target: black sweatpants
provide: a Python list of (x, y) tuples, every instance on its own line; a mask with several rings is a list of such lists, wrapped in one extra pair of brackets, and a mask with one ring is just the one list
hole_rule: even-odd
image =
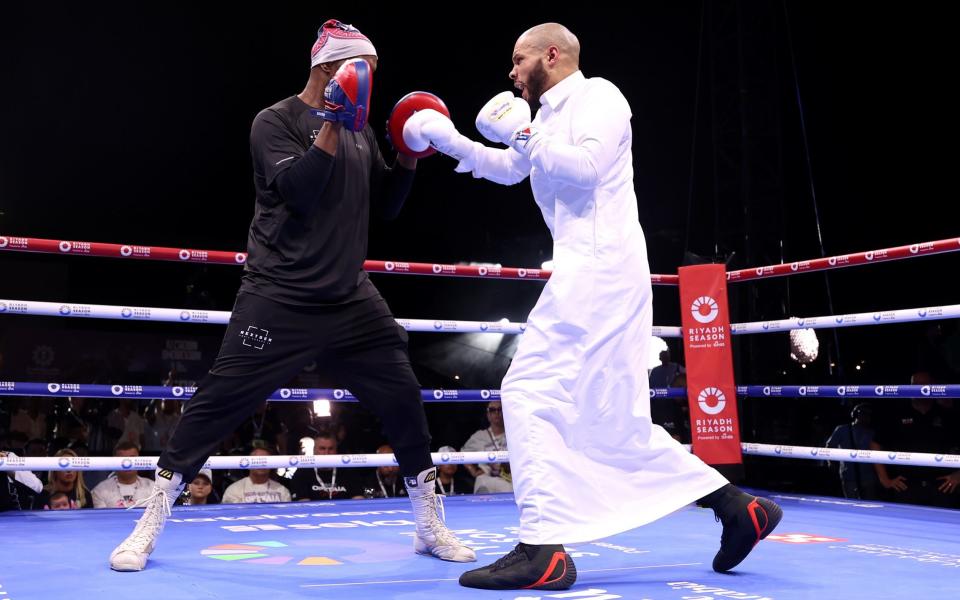
[(159, 467), (182, 473), (184, 482), (190, 482), (220, 441), (251, 415), (259, 404), (275, 390), (285, 385), (313, 360), (336, 381), (336, 386), (351, 390), (361, 404), (380, 418), (384, 432), (398, 459), (402, 476), (410, 477), (433, 465), (429, 452), (430, 438), (419, 385), (409, 362), (406, 332), (396, 323), (385, 301), (378, 294), (366, 300), (337, 306), (305, 307), (281, 304), (260, 296), (241, 292), (237, 298), (218, 357), (207, 376), (202, 379), (194, 396), (188, 401), (181, 419), (167, 447), (158, 460)]

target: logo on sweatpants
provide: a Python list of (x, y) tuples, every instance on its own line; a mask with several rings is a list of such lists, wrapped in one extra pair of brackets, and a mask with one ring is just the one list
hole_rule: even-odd
[(240, 336), (243, 340), (243, 345), (259, 350), (263, 349), (265, 345), (272, 342), (272, 338), (269, 337), (269, 331), (250, 325), (246, 330), (240, 332)]

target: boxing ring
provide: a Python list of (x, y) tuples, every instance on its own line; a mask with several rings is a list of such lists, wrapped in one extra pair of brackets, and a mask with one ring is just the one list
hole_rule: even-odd
[[(577, 563), (579, 578), (573, 589), (563, 592), (485, 591), (458, 587), (458, 575), (476, 564), (448, 563), (412, 553), (413, 520), (408, 499), (176, 507), (147, 569), (139, 573), (113, 573), (106, 562), (111, 550), (130, 530), (140, 511), (116, 509), (0, 513), (0, 600), (65, 597), (149, 598), (182, 595), (199, 598), (500, 598), (677, 599), (742, 598), (746, 599), (960, 597), (960, 511), (844, 499), (764, 493), (785, 508), (782, 524), (731, 574), (716, 574), (709, 565), (719, 544), (720, 528), (711, 511), (690, 506), (649, 525), (597, 541), (566, 547)], [(506, 554), (516, 542), (518, 514), (511, 495), (452, 496), (445, 501), (448, 526), (477, 552), (479, 565)], [(22, 315), (226, 324), (229, 312), (0, 299), (0, 320)], [(246, 261), (243, 253), (8, 237), (0, 236), (0, 250), (237, 265)], [(955, 318), (960, 316), (960, 304), (731, 325), (732, 334), (741, 335)], [(835, 257), (729, 272), (730, 283), (958, 251), (960, 237)], [(877, 385), (779, 386), (738, 385), (737, 394), (746, 397), (846, 398), (959, 397), (960, 385), (902, 386)], [(960, 469), (960, 455), (834, 449), (752, 443), (742, 443), (743, 454), (783, 458), (921, 465)], [(0, 396), (16, 396), (187, 399), (193, 388), (41, 382), (0, 382)], [(210, 468), (368, 467), (394, 463), (391, 455), (211, 457)], [(370, 272), (543, 281), (549, 277), (549, 270), (370, 261), (365, 266)], [(0, 470), (153, 470), (157, 458), (0, 458)], [(523, 333), (523, 323), (397, 319), (409, 331)], [(347, 390), (283, 388), (272, 395), (271, 401), (354, 400)], [(500, 397), (497, 389), (422, 391), (426, 402), (483, 402)], [(434, 454), (435, 463), (506, 462), (507, 452)], [(686, 397), (685, 388), (651, 389), (656, 397)], [(655, 327), (654, 335), (679, 337), (680, 327)], [(654, 284), (676, 285), (676, 275), (654, 275)]]

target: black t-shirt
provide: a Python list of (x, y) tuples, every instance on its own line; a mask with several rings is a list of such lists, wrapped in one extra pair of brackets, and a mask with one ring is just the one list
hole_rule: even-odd
[[(955, 443), (943, 410), (935, 405), (925, 414), (908, 405), (894, 411), (885, 425), (877, 429), (875, 440), (884, 450), (889, 451), (943, 454), (948, 453)], [(934, 467), (909, 467), (913, 473), (922, 473), (926, 476), (935, 477), (949, 474), (950, 470)], [(887, 469), (902, 472), (903, 466), (888, 465)]]
[(378, 469), (362, 469), (367, 472), (363, 474), (360, 480), (360, 485), (365, 496), (371, 498), (382, 498), (407, 497), (408, 495), (403, 479), (398, 473), (392, 480), (384, 477), (378, 477)]
[(0, 472), (0, 512), (7, 510), (29, 510), (33, 508), (40, 508), (40, 506), (36, 505), (37, 493), (27, 486), (16, 480), (13, 472)]
[(363, 490), (358, 484), (357, 477), (353, 472), (355, 468), (331, 469), (298, 468), (289, 484), (293, 500), (328, 500), (347, 499), (363, 495)]
[[(389, 168), (385, 163), (372, 128), (368, 124), (360, 133), (341, 129), (337, 155), (333, 157), (311, 145), (324, 123), (319, 109), (312, 108), (295, 95), (260, 112), (253, 122), (250, 139), (256, 195), (256, 206), (248, 237), (248, 256), (241, 290), (292, 305), (330, 305), (365, 299), (376, 293), (362, 265), (367, 253), (370, 209), (387, 216), (395, 214), (412, 185), (414, 171), (402, 168)], [(329, 179), (311, 182), (311, 189), (298, 191), (295, 197), (283, 197), (277, 180), (310, 152), (309, 159), (328, 167), (331, 160)]]

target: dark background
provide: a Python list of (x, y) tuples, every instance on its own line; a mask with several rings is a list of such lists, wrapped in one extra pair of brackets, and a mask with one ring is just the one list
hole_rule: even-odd
[[(490, 96), (509, 88), (510, 53), (517, 36), (535, 23), (554, 20), (565, 24), (581, 39), (583, 72), (612, 80), (632, 104), (636, 190), (653, 273), (675, 273), (687, 253), (727, 261), (733, 268), (807, 259), (957, 236), (955, 177), (957, 42), (946, 7), (932, 3), (732, 2), (642, 2), (626, 8), (600, 2), (563, 10), (536, 1), (506, 7), (421, 3), (342, 9), (307, 3), (201, 6), (171, 3), (10, 5), (0, 20), (0, 235), (242, 251), (254, 201), (248, 143), (249, 126), (257, 111), (302, 89), (308, 75), (309, 51), (321, 23), (332, 16), (355, 25), (373, 40), (379, 55), (371, 120), (389, 157), (382, 125), (394, 102), (410, 90), (429, 90), (445, 100), (461, 133), (479, 140), (472, 118)], [(551, 242), (526, 182), (509, 188), (454, 173), (451, 159), (436, 157), (421, 161), (414, 190), (398, 220), (371, 225), (370, 258), (451, 263), (477, 261), (538, 268), (551, 254)], [(0, 253), (0, 298), (229, 310), (239, 282), (240, 268)], [(820, 332), (822, 358), (804, 371), (788, 359), (786, 334), (736, 340), (738, 383), (906, 383), (911, 371), (934, 363), (941, 381), (955, 375), (959, 344), (952, 321), (939, 326), (899, 325)], [(819, 274), (731, 286), (735, 322), (956, 303), (956, 254), (838, 272)], [(543, 284), (376, 275), (374, 280), (399, 318), (524, 319)], [(208, 361), (222, 331), (219, 327), (4, 316), (0, 321), (0, 348), (7, 356), (0, 378), (18, 379), (9, 356), (65, 336), (80, 347), (105, 331), (123, 337), (147, 335), (202, 338)], [(411, 335), (412, 356), (424, 386), (497, 387), (511, 351), (510, 340), (488, 349), (464, 336)], [(813, 442), (843, 416), (838, 404), (816, 399), (799, 409), (770, 406), (744, 406), (744, 436), (747, 440)], [(90, 371), (60, 364), (60, 374), (145, 384), (158, 383), (166, 366), (158, 359), (157, 370), (117, 372), (116, 361)], [(679, 325), (676, 288), (656, 288), (655, 324)], [(792, 424), (782, 433), (770, 425), (781, 420)]]

